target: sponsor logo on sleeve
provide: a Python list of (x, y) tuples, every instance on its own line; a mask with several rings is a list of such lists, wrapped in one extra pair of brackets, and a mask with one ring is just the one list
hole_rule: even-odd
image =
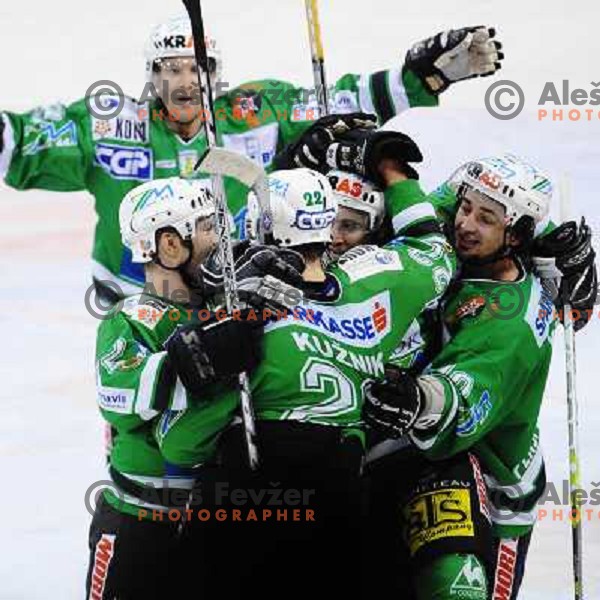
[(99, 143), (96, 146), (95, 163), (102, 168), (112, 177), (116, 179), (129, 180), (149, 180), (153, 178), (152, 150), (148, 148), (138, 147), (128, 147), (111, 144)]
[(77, 145), (78, 139), (76, 126), (74, 121), (68, 121), (59, 127), (56, 123), (50, 122), (43, 122), (34, 127), (37, 135), (34, 140), (23, 147), (23, 154), (30, 156), (52, 147), (72, 147)]
[(98, 404), (101, 409), (122, 414), (130, 414), (132, 411), (134, 396), (134, 390), (128, 389), (107, 387), (99, 385), (97, 388), (97, 400)]
[(355, 112), (359, 110), (359, 106), (356, 93), (348, 90), (340, 90), (335, 93), (333, 100), (334, 113), (341, 114)]
[(554, 327), (554, 314), (555, 308), (552, 299), (536, 278), (533, 283), (528, 308), (527, 307), (526, 319), (530, 326), (538, 347), (541, 347), (551, 334)]
[(458, 436), (463, 437), (472, 434), (480, 426), (485, 422), (492, 408), (492, 403), (490, 398), (490, 394), (488, 390), (484, 390), (480, 398), (476, 404), (468, 409), (462, 409), (459, 422), (456, 427), (456, 432)]

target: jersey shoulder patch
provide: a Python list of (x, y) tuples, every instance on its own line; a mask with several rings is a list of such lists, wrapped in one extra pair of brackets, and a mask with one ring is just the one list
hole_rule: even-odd
[(129, 320), (138, 322), (144, 325), (147, 329), (154, 330), (157, 325), (168, 311), (172, 309), (172, 306), (156, 298), (142, 294), (126, 298), (120, 311), (127, 316)]
[(361, 280), (370, 276), (390, 271), (399, 271), (403, 270), (402, 263), (398, 254), (392, 250), (388, 250), (372, 245), (364, 245), (352, 249), (342, 255), (338, 262), (338, 267), (345, 272), (351, 283)]

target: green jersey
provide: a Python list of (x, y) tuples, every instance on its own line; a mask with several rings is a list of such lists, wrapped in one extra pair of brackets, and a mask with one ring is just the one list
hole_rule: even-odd
[(191, 489), (194, 481), (192, 474), (182, 472), (167, 464), (160, 453), (156, 439), (169, 420), (176, 417), (192, 400), (178, 378), (169, 367), (163, 345), (178, 325), (197, 317), (197, 313), (172, 305), (161, 299), (144, 294), (128, 298), (120, 310), (100, 324), (97, 335), (96, 356), (97, 402), (103, 417), (115, 432), (110, 449), (110, 463), (113, 479), (123, 476), (135, 485), (149, 492), (142, 498), (130, 494), (121, 488), (119, 481), (114, 481), (119, 493), (107, 490), (104, 497), (116, 509), (137, 516), (140, 509), (159, 510), (164, 507), (152, 502), (154, 492), (169, 486), (180, 489)]
[[(140, 102), (127, 98), (119, 114), (107, 120), (101, 120), (90, 114), (84, 99), (67, 106), (56, 105), (34, 110), (25, 114), (3, 113), (4, 130), (0, 146), (0, 174), (11, 187), (22, 190), (35, 188), (53, 191), (70, 191), (87, 190), (94, 196), (97, 219), (92, 256), (93, 274), (97, 279), (114, 281), (126, 295), (139, 292), (144, 279), (143, 268), (131, 262), (131, 254), (121, 243), (117, 209), (125, 193), (145, 181), (175, 176), (194, 177), (194, 165), (207, 147), (203, 130), (190, 140), (181, 139), (169, 126), (169, 117), (155, 101)], [(281, 81), (263, 80), (248, 83), (215, 101), (215, 114), (218, 143), (226, 148), (240, 152), (268, 169), (276, 152), (295, 139), (319, 116), (316, 104), (306, 99), (307, 91)], [(363, 111), (376, 114), (382, 122), (412, 106), (437, 105), (437, 98), (427, 93), (418, 78), (408, 70), (393, 69), (367, 75), (347, 75), (338, 80), (332, 92), (332, 108), (340, 112)], [(225, 184), (228, 205), (239, 231), (243, 230), (247, 189), (236, 180), (226, 179)]]
[[(451, 248), (441, 233), (417, 234), (418, 224), (435, 222), (435, 213), (416, 181), (403, 181), (385, 191), (387, 212), (393, 216), (397, 237), (385, 247), (361, 246), (350, 251), (328, 270), (328, 279), (319, 300), (309, 300), (271, 321), (265, 328), (263, 360), (251, 377), (251, 389), (256, 418), (262, 420), (288, 420), (341, 428), (349, 435), (361, 435), (361, 415), (364, 387), (367, 381), (383, 376), (384, 367), (418, 314), (427, 306), (437, 303), (453, 275), (454, 263)], [(162, 453), (169, 461), (183, 466), (194, 465), (212, 456), (217, 433), (231, 421), (238, 405), (237, 395), (232, 393), (205, 404), (189, 408), (185, 414), (171, 424), (160, 442)], [(222, 410), (225, 405), (230, 412), (228, 419), (220, 423), (211, 416), (214, 410)], [(191, 440), (188, 431), (197, 431), (197, 439)]]
[(413, 443), (431, 459), (444, 458), (466, 450), (472, 450), (481, 461), (492, 502), (492, 519), (500, 535), (510, 536), (523, 534), (531, 528), (535, 520), (536, 503), (545, 486), (543, 460), (539, 444), (538, 418), (551, 360), (553, 332), (556, 324), (553, 318), (553, 302), (536, 277), (523, 271), (518, 281), (512, 282), (461, 279), (452, 286), (453, 290), (446, 301), (443, 316), (445, 345), (419, 380), (425, 384), (426, 393), (435, 395), (444, 408), (437, 428), (422, 431), (415, 429), (411, 435)]
[[(451, 284), (441, 309), (426, 311), (419, 315), (392, 356), (392, 361), (419, 374), (425, 367), (426, 388), (443, 394), (444, 412), (438, 428), (432, 431), (417, 431), (411, 436), (413, 443), (432, 459), (441, 459), (466, 450), (472, 450), (481, 461), (492, 500), (492, 519), (500, 536), (522, 535), (531, 529), (535, 519), (535, 506), (545, 486), (543, 459), (539, 445), (538, 418), (551, 359), (554, 325), (552, 299), (536, 277), (522, 269), (520, 279), (514, 283), (489, 280), (472, 280), (459, 278)], [(440, 219), (449, 227), (453, 225), (458, 200), (453, 189), (446, 181), (428, 196)], [(550, 220), (537, 227), (535, 235), (544, 235), (555, 227)], [(383, 453), (405, 445), (390, 443)], [(370, 453), (374, 459), (380, 451), (376, 448)]]

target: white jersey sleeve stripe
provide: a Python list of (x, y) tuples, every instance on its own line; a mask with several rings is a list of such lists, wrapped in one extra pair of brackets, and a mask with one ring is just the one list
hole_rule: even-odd
[(167, 355), (167, 352), (160, 352), (150, 356), (144, 367), (140, 377), (134, 412), (140, 416), (144, 420), (149, 420), (160, 413), (151, 408), (155, 390), (155, 386), (158, 372)]
[(358, 83), (359, 89), (359, 96), (360, 108), (363, 112), (371, 114), (376, 114), (371, 94), (370, 85), (370, 74), (360, 75)]
[(388, 82), (390, 93), (394, 106), (395, 113), (399, 114), (410, 108), (410, 103), (403, 83), (400, 69), (391, 69), (388, 74)]
[(173, 400), (171, 410), (178, 411), (186, 410), (188, 406), (186, 390), (178, 376), (176, 382), (174, 391)]
[(436, 214), (432, 205), (428, 202), (422, 202), (411, 206), (402, 211), (393, 218), (393, 227), (395, 232), (400, 232), (414, 222), (426, 218), (436, 218)]
[(8, 172), (15, 146), (14, 134), (10, 120), (7, 115), (0, 115), (0, 119), (4, 122), (3, 138), (2, 142), (3, 148), (0, 154), (0, 177), (4, 178)]

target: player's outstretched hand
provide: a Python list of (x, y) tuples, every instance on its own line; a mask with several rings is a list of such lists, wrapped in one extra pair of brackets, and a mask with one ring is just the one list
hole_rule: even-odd
[(330, 144), (341, 135), (357, 128), (371, 130), (376, 127), (376, 116), (365, 113), (354, 113), (330, 115), (320, 118), (309, 127), (295, 143), (289, 145), (275, 156), (273, 164), (275, 169), (288, 169), (304, 167), (326, 173), (329, 168), (325, 159), (327, 150)]
[(387, 364), (385, 368), (385, 377), (383, 381), (374, 381), (365, 388), (365, 400), (362, 413), (363, 419), (368, 427), (384, 437), (395, 438), (400, 437), (410, 431), (421, 414), (423, 407), (422, 393), (419, 388), (414, 377), (395, 365)]
[(496, 33), (494, 28), (483, 26), (475, 26), (444, 31), (413, 45), (406, 55), (404, 67), (416, 74), (431, 93), (438, 95), (455, 82), (476, 77), (493, 75), (500, 67), (505, 55), (500, 51), (502, 44), (494, 39)]

